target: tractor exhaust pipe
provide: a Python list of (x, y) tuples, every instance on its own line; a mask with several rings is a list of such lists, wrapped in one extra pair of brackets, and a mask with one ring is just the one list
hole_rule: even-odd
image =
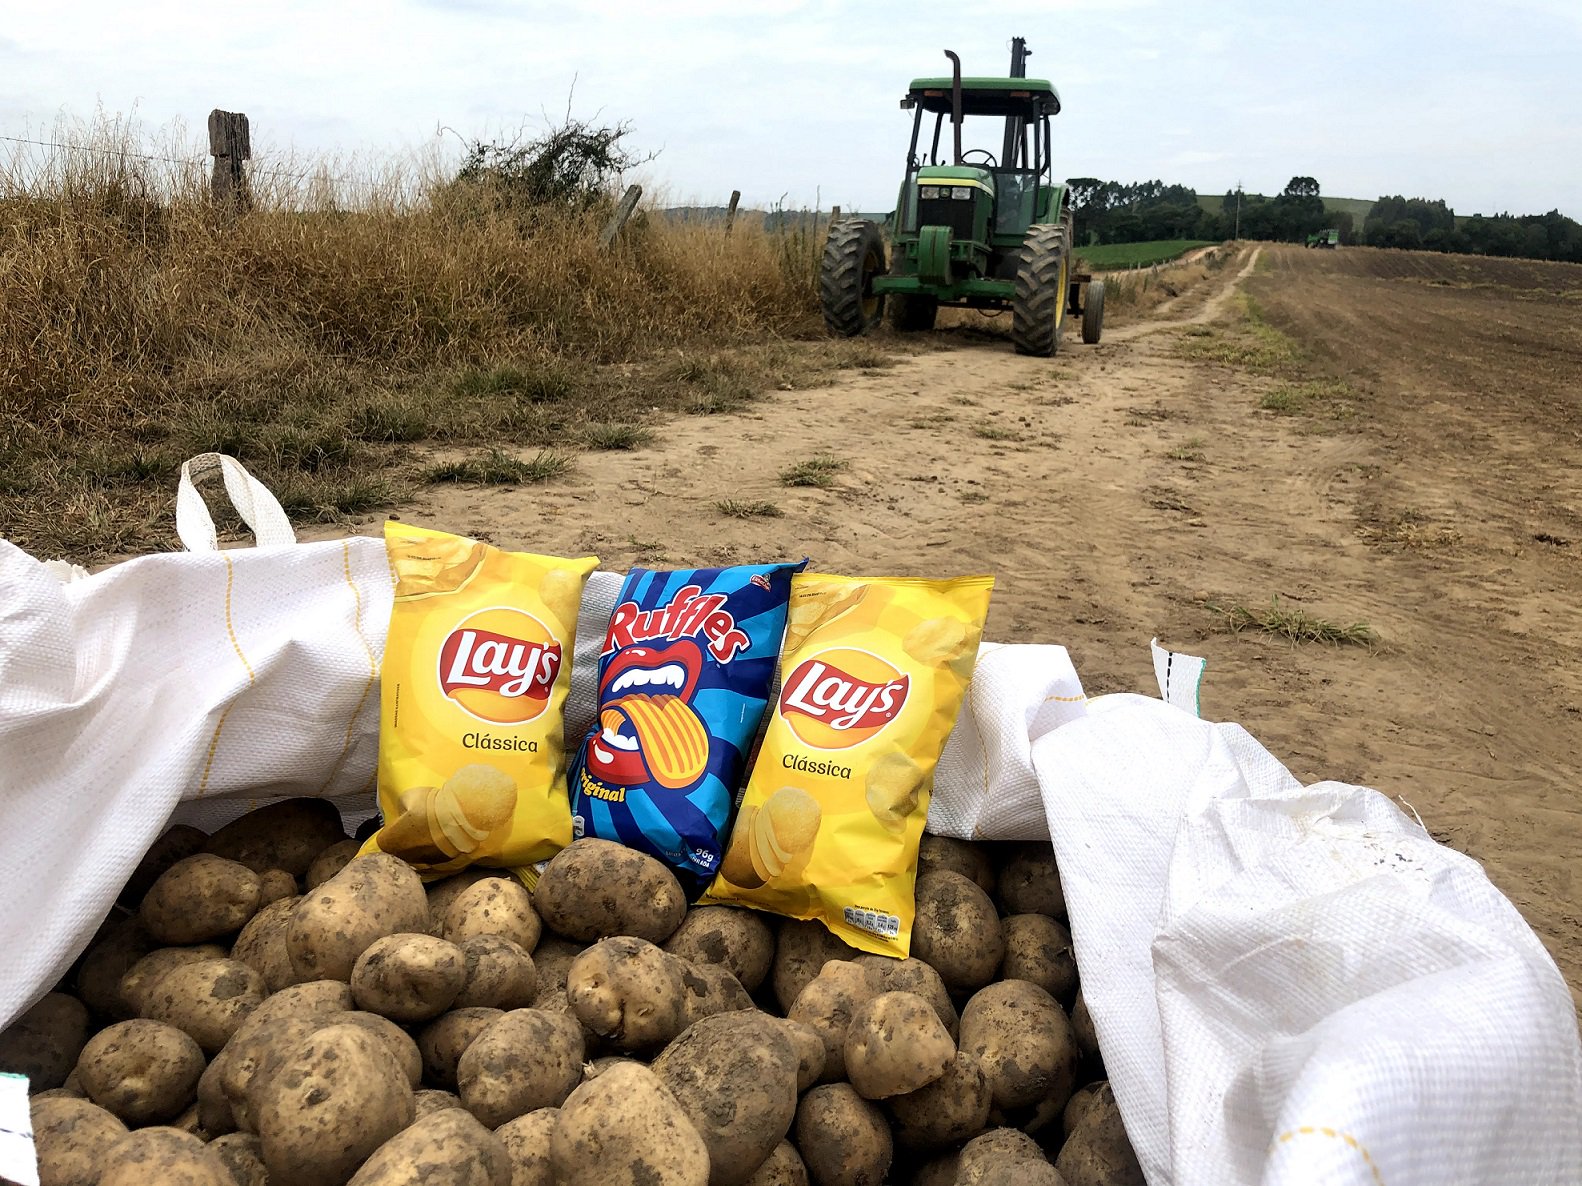
[(952, 103), (951, 119), (953, 126), (954, 150), (954, 164), (962, 165), (962, 79), (960, 59), (956, 53), (947, 49), (943, 53), (951, 60), (953, 67), (951, 99)]

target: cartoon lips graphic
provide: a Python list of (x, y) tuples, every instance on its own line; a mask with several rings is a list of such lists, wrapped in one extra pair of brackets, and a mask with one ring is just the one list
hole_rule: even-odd
[(628, 647), (612, 660), (601, 679), (599, 729), (588, 748), (587, 766), (599, 778), (614, 785), (637, 786), (651, 779), (672, 790), (686, 787), (703, 775), (709, 754), (708, 733), (690, 703), (702, 666), (702, 654), (696, 643), (684, 639), (663, 648)]

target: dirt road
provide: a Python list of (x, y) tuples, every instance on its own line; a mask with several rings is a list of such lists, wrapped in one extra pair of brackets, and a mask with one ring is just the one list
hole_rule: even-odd
[[(546, 488), (436, 490), (401, 516), (533, 551), (599, 554), (605, 566), (721, 563), (809, 555), (815, 567), (854, 573), (998, 574), (988, 632), (993, 639), (1057, 641), (1069, 646), (1090, 693), (1152, 689), (1148, 638), (1208, 656), (1204, 716), (1242, 722), (1303, 780), (1332, 778), (1372, 785), (1410, 804), (1438, 837), (1477, 858), (1534, 925), (1582, 1000), (1582, 806), (1576, 791), (1582, 751), (1582, 495), (1573, 465), (1582, 433), (1582, 269), (1352, 250), (1319, 253), (1277, 246), (1242, 258), (1131, 326), (1116, 326), (1098, 347), (1082, 347), (1073, 331), (1055, 361), (1016, 357), (1006, 340), (960, 329), (940, 335), (946, 346), (817, 390), (776, 393), (737, 415), (675, 419), (642, 451), (584, 456), (578, 474)], [(1212, 605), (1267, 610), (1273, 601), (1336, 625), (1365, 621), (1382, 640), (1374, 647), (1297, 645), (1257, 630), (1230, 633)], [(785, 487), (781, 471), (820, 453), (844, 462), (829, 489)], [(721, 501), (772, 503), (780, 517), (731, 518)], [(1263, 316), (1249, 322), (1231, 288), (1249, 292)]]

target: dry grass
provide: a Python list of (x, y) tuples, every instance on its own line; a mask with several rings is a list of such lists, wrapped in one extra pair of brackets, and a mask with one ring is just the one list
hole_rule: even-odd
[(1254, 609), (1239, 604), (1226, 606), (1209, 603), (1206, 608), (1220, 615), (1227, 630), (1236, 633), (1249, 629), (1284, 637), (1293, 643), (1316, 642), (1332, 645), (1353, 645), (1371, 647), (1379, 641), (1376, 632), (1365, 623), (1338, 624), (1311, 614), (1301, 608), (1282, 603), (1276, 596), (1266, 608)]
[(198, 158), (192, 145), (163, 150), (133, 141), (123, 124), (103, 123), (50, 137), (98, 149), (0, 161), (0, 534), (37, 553), (86, 560), (169, 543), (168, 509), (180, 460), (211, 449), (238, 455), (281, 495), (295, 519), (335, 519), (387, 503), (424, 478), (425, 446), (504, 450), (638, 447), (653, 411), (731, 411), (768, 390), (819, 385), (839, 369), (887, 366), (891, 349), (873, 342), (811, 344), (822, 337), (814, 287), (819, 241), (807, 230), (773, 234), (741, 222), (727, 239), (718, 228), (639, 215), (609, 253), (596, 245), (601, 214), (502, 211), (486, 191), (460, 191), (423, 163), (370, 170), (351, 188), (308, 166), (275, 176), (255, 161), (255, 209), (228, 219), (207, 204), (204, 168), (139, 160), (115, 151)]

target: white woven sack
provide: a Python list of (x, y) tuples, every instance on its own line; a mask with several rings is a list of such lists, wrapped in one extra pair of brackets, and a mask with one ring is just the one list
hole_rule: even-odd
[(1059, 645), (983, 643), (960, 714), (937, 765), (926, 830), (934, 834), (965, 839), (1028, 840), (1049, 839), (1048, 827), (1030, 754), (1033, 740), (1083, 714), (1086, 697), (1067, 650)]
[[(378, 660), (392, 595), (383, 542), (364, 538), (297, 546), (279, 504), (235, 462), (210, 455), (183, 468), (178, 530), (191, 551), (140, 557), (64, 584), (49, 566), (0, 541), (0, 835), (3, 839), (8, 891), (0, 908), (0, 947), (10, 953), (0, 974), (0, 1025), (4, 1025), (59, 977), (99, 924), (126, 878), (180, 800), (291, 795), (368, 795), (377, 749)], [(228, 492), (255, 530), (262, 546), (218, 551), (210, 518), (191, 482), (194, 471), (222, 468)]]
[(1582, 1056), (1570, 992), (1542, 944), (1473, 860), (1441, 846), (1376, 791), (1333, 783), (1302, 786), (1240, 727), (1202, 723), (1184, 712), (1140, 696), (1109, 696), (1089, 702), (1089, 716), (1039, 740), (1033, 751), (1069, 911), (1080, 975), (1118, 1104), (1150, 1186), (1450, 1186), (1457, 1183), (1570, 1183), (1582, 1181)]

